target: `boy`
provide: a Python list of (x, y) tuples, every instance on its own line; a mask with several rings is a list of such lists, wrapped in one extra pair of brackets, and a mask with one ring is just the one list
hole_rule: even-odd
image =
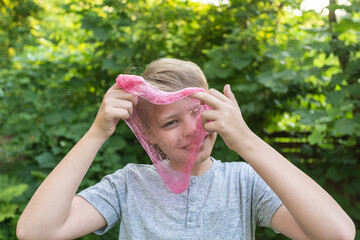
[[(102, 144), (112, 135), (119, 121), (128, 119), (138, 102), (138, 98), (114, 85), (106, 93), (95, 120), (90, 129), (58, 165), (36, 191), (18, 222), (17, 233), (19, 239), (73, 239), (94, 231), (101, 234), (120, 222), (120, 239), (255, 239), (255, 224), (270, 226), (275, 230), (293, 239), (354, 239), (355, 229), (352, 221), (335, 201), (317, 184), (254, 134), (247, 126), (243, 119), (238, 105), (229, 85), (224, 86), (224, 93), (211, 89), (204, 93), (200, 92), (190, 96), (213, 108), (202, 112), (201, 119), (204, 129), (210, 133), (205, 139), (196, 160), (188, 189), (180, 194), (170, 193), (152, 165), (140, 165), (130, 164), (114, 173), (105, 177), (100, 183), (76, 195), (78, 187)], [(144, 79), (157, 88), (167, 91), (174, 91), (189, 87), (202, 87), (207, 89), (206, 80), (200, 69), (194, 63), (173, 59), (161, 59), (150, 64), (143, 74)], [(170, 129), (162, 129), (164, 136), (184, 126), (184, 122), (177, 113), (176, 102), (168, 105), (157, 106), (153, 110), (158, 122), (164, 121)], [(221, 136), (229, 148), (238, 153), (247, 163), (223, 163), (210, 157), (217, 133)]]

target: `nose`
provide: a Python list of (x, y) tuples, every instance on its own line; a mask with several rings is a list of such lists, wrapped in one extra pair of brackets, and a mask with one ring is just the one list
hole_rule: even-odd
[(197, 117), (193, 116), (189, 114), (190, 115), (188, 115), (184, 117), (183, 132), (183, 136), (186, 137), (192, 137), (196, 135), (197, 125)]

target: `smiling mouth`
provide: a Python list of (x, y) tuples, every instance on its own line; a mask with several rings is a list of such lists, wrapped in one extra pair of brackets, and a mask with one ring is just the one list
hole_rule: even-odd
[[(184, 150), (190, 150), (193, 144), (194, 143), (190, 143), (185, 145), (184, 144), (181, 148), (180, 146), (179, 149)], [(204, 145), (205, 141), (210, 134), (207, 134), (204, 138), (201, 143), (201, 147)]]

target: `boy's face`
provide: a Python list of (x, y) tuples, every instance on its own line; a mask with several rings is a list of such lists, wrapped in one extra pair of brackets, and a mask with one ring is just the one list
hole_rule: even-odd
[[(167, 105), (151, 105), (152, 120), (150, 122), (151, 136), (153, 143), (157, 144), (170, 161), (170, 165), (175, 169), (183, 167), (187, 158), (191, 151), (194, 144), (193, 144), (199, 136), (199, 126), (201, 115), (200, 115), (204, 107), (197, 101), (188, 97)], [(198, 155), (195, 164), (201, 163), (209, 158), (216, 138), (216, 132), (205, 136), (199, 140), (201, 143), (201, 147)]]

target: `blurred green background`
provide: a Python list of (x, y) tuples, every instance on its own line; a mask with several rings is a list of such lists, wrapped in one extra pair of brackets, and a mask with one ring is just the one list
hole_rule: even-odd
[[(360, 57), (360, 0), (334, 0), (315, 10), (310, 9), (324, 1), (280, 0), (234, 0), (210, 3), (182, 0), (93, 0), (16, 0), (0, 0), (0, 228), (0, 239), (16, 239), (15, 228), (19, 216), (35, 190), (53, 168), (90, 127), (105, 92), (114, 82), (117, 74), (127, 72), (140, 75), (147, 64), (160, 57), (174, 57), (195, 62), (204, 70), (211, 87), (221, 90), (226, 83), (230, 83), (239, 103), (246, 121), (254, 131), (325, 188), (340, 204), (360, 228)], [(151, 163), (127, 126), (123, 123), (118, 125), (116, 132), (101, 149), (82, 184), (81, 189), (96, 183), (104, 176), (129, 163)], [(240, 157), (227, 149), (219, 138), (213, 153), (214, 157), (226, 161), (240, 161)], [(257, 239), (287, 239), (268, 229), (258, 228)], [(118, 229), (114, 229), (100, 237), (91, 234), (81, 239), (117, 239)]]

